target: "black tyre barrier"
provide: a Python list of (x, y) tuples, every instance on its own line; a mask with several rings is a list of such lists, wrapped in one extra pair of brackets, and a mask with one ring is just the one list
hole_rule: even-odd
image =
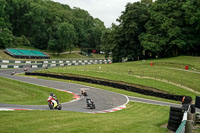
[(178, 127), (174, 127), (169, 125), (166, 127), (170, 130), (175, 132), (176, 131)]
[(174, 107), (170, 107), (170, 111), (173, 112), (182, 112), (185, 111), (181, 108)]
[(195, 103), (195, 107), (200, 109), (200, 96), (196, 96)]
[(170, 125), (174, 125), (179, 126), (181, 124), (182, 120), (173, 120), (169, 119), (168, 121), (168, 125), (170, 122)]
[(175, 132), (178, 128), (182, 121), (183, 115), (184, 111), (183, 113), (184, 110), (181, 108), (174, 107), (170, 107), (170, 111), (168, 123), (167, 128), (170, 130)]
[(172, 120), (178, 121), (182, 121), (182, 118), (180, 117), (175, 116), (171, 115), (170, 115), (169, 119)]
[(170, 119), (170, 122), (168, 119), (168, 126), (172, 127), (177, 129), (178, 128), (180, 124), (176, 124), (178, 123), (174, 124), (173, 121), (172, 123)]
[(190, 109), (191, 107), (191, 113), (196, 113), (196, 111), (195, 104), (191, 104)]
[(170, 111), (170, 116), (174, 116), (177, 117), (182, 118), (184, 113), (180, 112), (176, 112)]
[(170, 116), (175, 116), (176, 117), (183, 118), (183, 113), (175, 112), (170, 112)]
[(177, 95), (169, 94), (163, 91), (158, 90), (154, 88), (140, 85), (135, 84), (131, 84), (123, 82), (119, 82), (105, 79), (96, 79), (89, 77), (81, 77), (78, 75), (65, 75), (51, 74), (43, 73), (29, 72), (24, 73), (27, 75), (35, 75), (40, 76), (51, 77), (55, 78), (71, 80), (85, 82), (89, 83), (98, 84), (102, 85), (116, 88), (138, 93), (146, 95), (148, 95), (162, 98), (167, 99), (178, 101), (181, 101), (183, 97), (182, 95)]
[(174, 107), (170, 107), (170, 112), (169, 117), (168, 124), (167, 128), (170, 130), (175, 132), (178, 128), (182, 121), (183, 116), (184, 112), (184, 109), (182, 108)]

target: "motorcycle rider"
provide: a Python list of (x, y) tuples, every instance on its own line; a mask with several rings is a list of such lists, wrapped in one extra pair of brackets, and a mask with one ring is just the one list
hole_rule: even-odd
[(89, 98), (86, 99), (87, 107), (89, 107), (91, 109), (95, 109), (95, 105), (92, 99), (87, 99)]
[(83, 89), (81, 89), (81, 95), (83, 96), (87, 96), (87, 92)]
[(55, 94), (51, 92), (49, 96), (49, 97), (53, 97), (51, 98), (56, 100), (52, 100), (53, 104), (54, 104), (54, 108), (57, 107), (58, 103), (58, 100)]

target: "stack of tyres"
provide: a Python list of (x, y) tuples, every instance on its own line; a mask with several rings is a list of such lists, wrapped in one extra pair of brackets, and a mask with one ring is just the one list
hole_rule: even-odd
[(178, 128), (182, 121), (184, 112), (184, 109), (176, 107), (170, 107), (170, 113), (169, 117), (168, 124), (167, 128), (170, 130), (175, 132)]
[(193, 114), (197, 112), (196, 111), (195, 104), (191, 104), (190, 106), (192, 115)]
[(200, 109), (200, 96), (196, 96), (195, 103), (195, 107)]

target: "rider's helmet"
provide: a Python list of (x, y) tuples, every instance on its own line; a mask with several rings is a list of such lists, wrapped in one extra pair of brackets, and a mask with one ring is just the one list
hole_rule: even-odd
[(54, 93), (50, 92), (50, 96), (54, 96)]

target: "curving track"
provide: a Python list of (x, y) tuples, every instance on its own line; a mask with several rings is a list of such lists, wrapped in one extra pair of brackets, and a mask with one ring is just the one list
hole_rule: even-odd
[[(76, 84), (63, 82), (55, 81), (40, 79), (25, 77), (13, 75), (9, 75), (14, 71), (18, 73), (23, 72), (23, 69), (14, 69), (16, 70), (8, 69), (4, 70), (0, 70), (0, 76), (16, 80), (25, 82), (42, 86), (44, 86), (61, 90), (70, 91), (74, 93), (79, 94), (80, 93), (80, 89), (83, 88), (87, 89), (88, 97), (88, 98), (92, 98), (95, 103), (96, 107), (97, 108), (92, 110), (86, 108), (86, 103), (85, 98), (66, 103), (62, 103), (62, 110), (73, 111), (80, 112), (99, 113), (111, 112), (124, 108), (129, 99), (128, 98), (127, 96), (116, 93), (95, 88)], [(24, 105), (4, 104), (0, 104), (0, 108), (4, 108), (31, 109), (45, 110), (49, 110), (48, 106), (46, 105)]]
[[(9, 75), (14, 71), (18, 73), (22, 73), (24, 69), (14, 69), (16, 70), (10, 69), (3, 69), (5, 70), (0, 70), (0, 76), (16, 80), (25, 82), (42, 86), (44, 86), (61, 90), (70, 91), (74, 93), (79, 94), (81, 88), (87, 89), (88, 97), (88, 98), (92, 98), (95, 103), (96, 107), (96, 109), (92, 110), (86, 108), (86, 103), (85, 98), (79, 99), (66, 103), (62, 103), (62, 110), (79, 112), (96, 113), (102, 113), (113, 112), (125, 108), (130, 99), (130, 101), (146, 103), (159, 105), (164, 106), (170, 106), (181, 107), (181, 105), (179, 104), (175, 104), (171, 103), (152, 100), (134, 97), (128, 96), (128, 97), (124, 95), (108, 91), (95, 88), (76, 84), (63, 82), (49, 80), (39, 79), (29, 77), (25, 77), (13, 75)], [(0, 103), (0, 109), (5, 109), (3, 108), (10, 109), (25, 109), (44, 110), (49, 110), (49, 107), (46, 105), (22, 105), (6, 104)], [(197, 109), (197, 112), (200, 112), (200, 109)], [(35, 70), (37, 69), (33, 69), (31, 70)]]

